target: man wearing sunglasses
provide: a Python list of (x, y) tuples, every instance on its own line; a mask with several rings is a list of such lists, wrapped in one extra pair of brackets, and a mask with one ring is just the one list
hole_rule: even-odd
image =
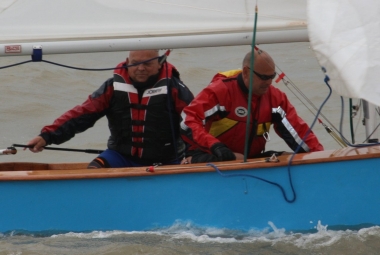
[[(287, 144), (294, 151), (303, 152), (320, 151), (324, 149), (312, 131), (308, 133), (309, 127), (297, 114), (296, 110), (287, 98), (286, 94), (270, 84), (276, 75), (274, 61), (266, 52), (254, 50), (254, 69), (250, 69), (251, 53), (246, 54), (242, 64), (242, 70), (233, 70), (216, 74), (210, 84), (198, 94), (189, 106), (185, 107), (182, 113), (181, 132), (184, 140), (191, 145), (188, 156), (182, 163), (196, 163), (242, 159), (246, 140), (249, 139), (248, 158), (270, 156), (273, 152), (265, 152), (265, 146), (269, 138), (269, 129), (272, 124), (276, 132)], [(246, 135), (246, 128), (248, 109), (249, 84), (251, 74), (253, 79), (249, 136)]]

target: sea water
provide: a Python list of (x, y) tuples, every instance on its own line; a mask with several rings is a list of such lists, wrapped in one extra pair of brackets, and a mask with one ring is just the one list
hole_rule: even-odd
[(222, 229), (201, 229), (186, 225), (179, 226), (173, 225), (174, 227), (158, 231), (136, 232), (111, 231), (84, 233), (75, 233), (55, 234), (47, 236), (33, 235), (6, 235), (0, 236), (0, 254), (9, 255), (54, 254), (58, 255), (69, 254), (75, 255), (100, 254), (118, 255), (125, 254), (144, 254), (165, 255), (188, 254), (263, 254), (267, 255), (276, 254), (292, 255), (297, 254), (332, 254), (336, 255), (363, 254), (379, 254), (380, 227), (364, 228), (356, 231), (350, 230), (332, 231), (322, 225), (315, 233), (287, 233), (282, 229), (274, 231), (254, 231), (243, 233)]
[[(13, 232), (0, 234), (0, 255), (55, 254), (287, 254), (379, 254), (380, 232), (379, 227), (361, 228), (353, 230), (331, 230), (322, 222), (316, 223), (315, 231), (308, 233), (291, 233), (268, 221), (268, 229), (257, 231), (241, 232), (225, 229), (215, 229), (201, 228), (188, 224), (174, 224), (170, 227), (152, 232), (124, 232), (116, 230), (104, 232), (76, 233), (34, 233)], [(60, 115), (74, 106), (80, 104), (107, 79), (112, 76), (112, 71), (93, 72), (73, 70), (41, 62), (25, 64), (6, 69), (0, 69), (0, 149), (4, 149), (14, 143), (24, 144), (37, 135), (43, 126), (51, 123)], [(284, 72), (295, 86), (281, 82), (273, 84), (286, 93), (300, 116), (310, 125), (314, 122), (316, 112), (330, 91), (323, 81), (324, 75), (308, 43), (290, 43), (286, 44), (258, 45), (272, 56), (278, 67), (277, 72)], [(246, 53), (250, 51), (250, 46), (231, 46), (227, 47), (185, 49), (174, 49), (168, 59), (180, 72), (183, 81), (195, 95), (209, 83), (215, 73), (222, 71), (241, 68), (242, 59)], [(77, 54), (43, 56), (43, 59), (80, 68), (111, 68), (126, 58), (128, 52), (115, 52), (111, 53)], [(0, 156), (0, 162), (90, 162), (96, 155), (77, 152), (45, 151), (35, 154), (18, 148), (18, 154), (10, 156)], [(56, 147), (83, 149), (105, 149), (109, 133), (105, 118), (98, 121), (94, 127), (81, 134), (77, 134), (73, 139)], [(339, 127), (341, 106), (340, 97), (334, 93), (321, 111), (325, 118), (320, 117), (325, 124)], [(336, 149), (341, 148), (317, 121), (312, 130), (319, 138), (325, 149)], [(282, 140), (278, 138), (272, 130), (270, 134), (271, 138), (267, 145), (268, 150), (289, 150)], [(361, 123), (361, 111), (354, 119), (354, 128), (359, 142), (364, 139), (364, 128)], [(0, 67), (31, 59), (27, 56), (21, 57), (0, 58)], [(343, 120), (343, 134), (351, 139), (347, 112)], [(301, 90), (303, 97), (294, 91)], [(309, 99), (313, 106), (307, 103)]]

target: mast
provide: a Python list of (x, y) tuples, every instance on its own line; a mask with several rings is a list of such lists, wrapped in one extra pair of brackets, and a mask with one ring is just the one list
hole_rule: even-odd
[[(250, 68), (249, 87), (248, 103), (247, 105), (248, 111), (247, 115), (246, 128), (246, 138), (244, 150), (244, 162), (247, 162), (247, 158), (249, 153), (249, 148), (251, 145), (249, 144), (250, 130), (250, 124), (251, 108), (252, 96), (253, 82), (254, 58), (254, 53), (256, 41), (257, 18), (258, 10), (257, 1), (256, 3), (255, 10), (255, 17), (254, 21), (253, 32), (251, 50)], [(256, 128), (254, 122), (254, 120), (252, 120), (252, 129)], [(256, 130), (252, 131), (256, 132)]]

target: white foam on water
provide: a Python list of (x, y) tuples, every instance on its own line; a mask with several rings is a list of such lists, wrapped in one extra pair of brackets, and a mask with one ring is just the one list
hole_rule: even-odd
[(337, 242), (345, 236), (349, 235), (354, 234), (354, 231), (349, 230), (343, 231), (333, 231), (327, 230), (327, 226), (322, 225), (320, 221), (318, 221), (318, 225), (315, 227), (318, 231), (317, 233), (299, 234), (294, 234), (286, 237), (281, 241), (289, 242), (300, 248), (310, 248), (309, 246), (319, 247), (330, 246)]
[(89, 239), (102, 239), (109, 238), (120, 235), (139, 235), (137, 234), (145, 235), (149, 234), (156, 235), (162, 235), (162, 233), (161, 232), (153, 231), (123, 231), (115, 230), (113, 231), (94, 231), (87, 233), (82, 233), (70, 232), (62, 234), (55, 234), (51, 236), (51, 238), (72, 237), (76, 238)]
[(277, 244), (288, 244), (303, 249), (310, 249), (327, 247), (332, 246), (342, 240), (350, 239), (351, 240), (364, 241), (371, 237), (380, 237), (380, 227), (363, 228), (358, 231), (350, 230), (328, 230), (328, 226), (319, 221), (315, 228), (318, 231), (314, 233), (300, 233), (286, 232), (286, 230), (277, 228), (273, 222), (268, 222), (268, 228), (261, 230), (252, 230), (245, 232), (235, 230), (214, 228), (204, 228), (196, 226), (190, 222), (177, 222), (168, 228), (152, 231), (95, 231), (88, 233), (72, 233), (60, 234), (51, 236), (52, 238), (63, 237), (71, 237), (83, 239), (103, 239), (110, 238), (121, 235), (155, 235), (164, 236), (172, 240), (179, 240), (184, 239), (199, 243), (218, 243), (222, 244), (227, 243), (267, 243), (274, 247)]
[(367, 239), (367, 238), (372, 236), (375, 237), (380, 237), (380, 227), (378, 226), (373, 226), (375, 227), (368, 228), (364, 228), (359, 230), (358, 233), (358, 237), (362, 238), (363, 239)]

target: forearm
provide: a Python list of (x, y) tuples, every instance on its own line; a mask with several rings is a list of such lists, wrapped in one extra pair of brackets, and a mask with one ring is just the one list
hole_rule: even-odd
[(41, 131), (40, 137), (41, 135), (48, 144), (60, 144), (69, 140), (77, 134), (82, 132), (93, 126), (97, 120), (104, 116), (104, 113), (94, 113), (81, 115), (74, 117), (69, 117), (78, 110), (75, 107), (74, 109), (70, 110), (54, 121), (53, 125), (45, 126)]
[(106, 82), (81, 105), (76, 106), (56, 119), (52, 125), (46, 126), (42, 129), (40, 134), (48, 144), (60, 144), (74, 137), (76, 133), (80, 133), (93, 126), (97, 120), (104, 116), (109, 106), (109, 102), (113, 92), (112, 82), (110, 80)]
[(195, 98), (191, 104), (184, 109), (181, 115), (182, 119), (181, 126), (181, 134), (186, 142), (201, 148), (204, 150), (209, 150), (213, 144), (214, 144), (220, 141), (209, 133), (206, 125), (211, 122), (218, 120), (219, 114), (219, 103), (216, 97), (210, 91), (204, 91), (201, 93)]

